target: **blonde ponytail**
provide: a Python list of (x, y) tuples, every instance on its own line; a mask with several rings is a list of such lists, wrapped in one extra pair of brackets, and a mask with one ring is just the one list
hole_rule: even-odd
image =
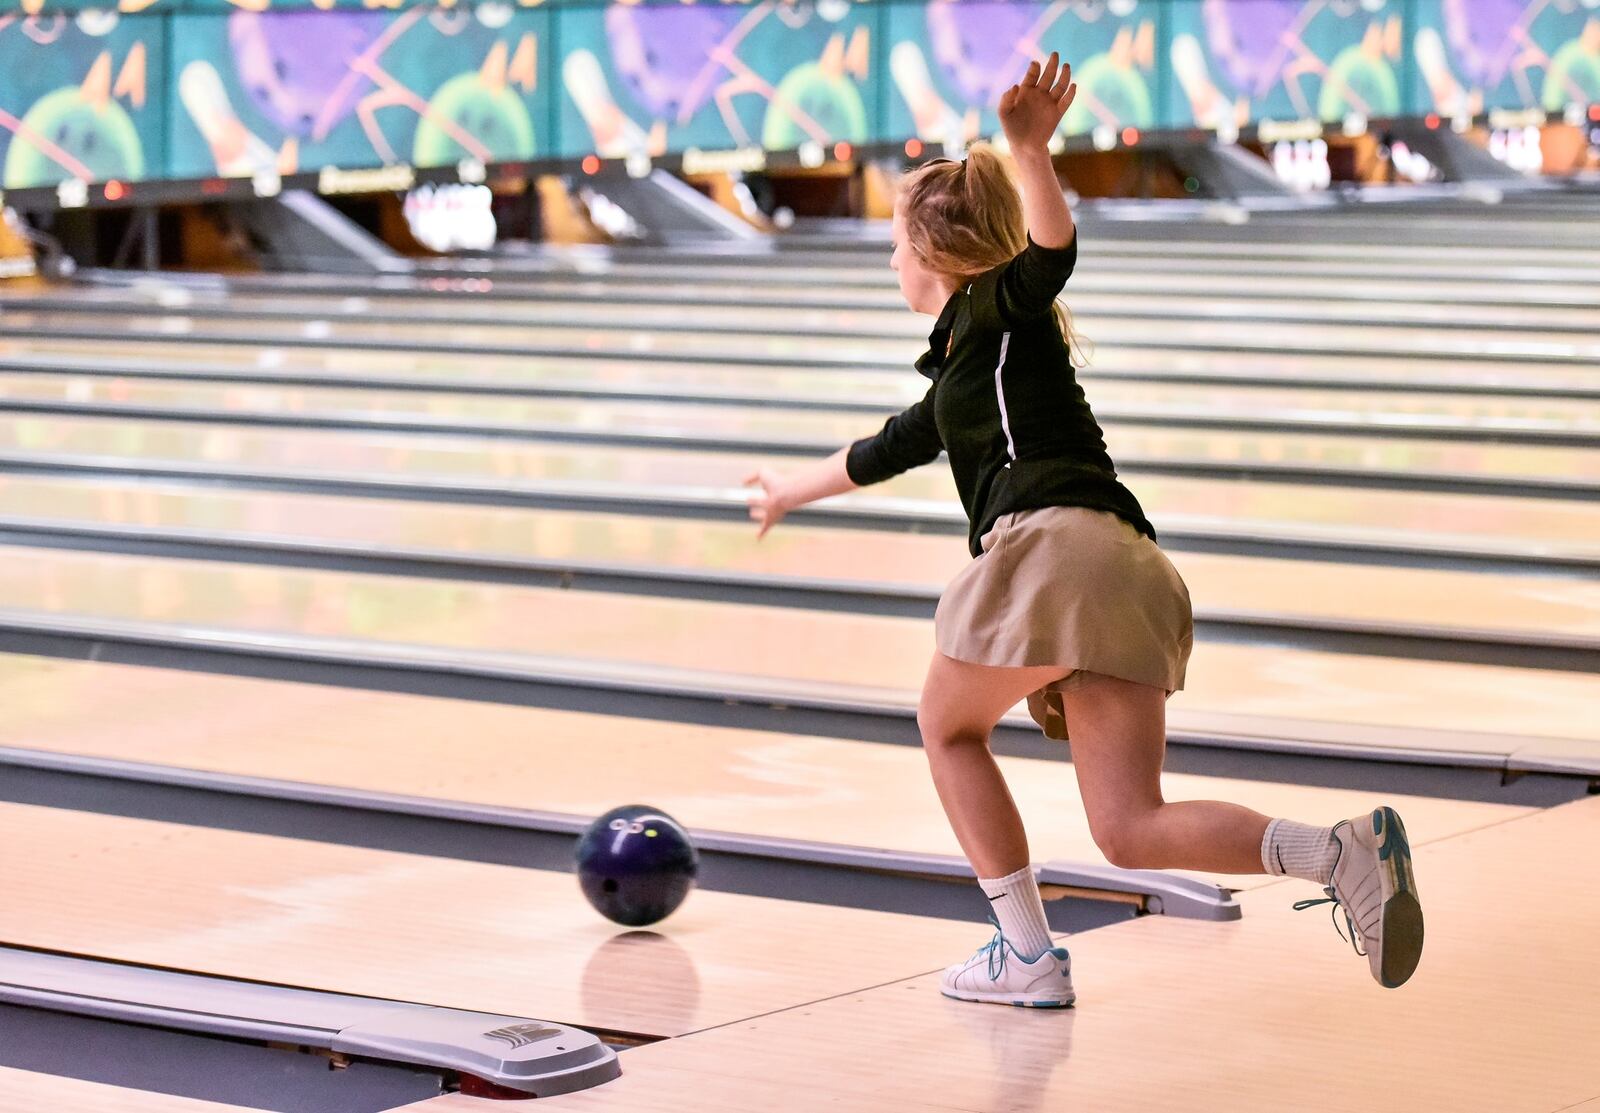
[[(899, 181), (899, 195), (910, 245), (931, 269), (954, 278), (958, 286), (1014, 257), (1026, 247), (1026, 227), (1021, 198), (1006, 161), (987, 143), (974, 143), (963, 163), (939, 158), (909, 171)], [(1053, 313), (1074, 366), (1086, 366), (1093, 347), (1075, 330), (1070, 311), (1057, 300)]]

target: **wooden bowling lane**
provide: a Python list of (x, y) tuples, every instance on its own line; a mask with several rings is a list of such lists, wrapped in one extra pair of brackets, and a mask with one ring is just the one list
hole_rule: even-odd
[[(31, 615), (136, 623), (171, 641), (287, 638), (351, 654), (359, 642), (378, 655), (425, 649), (467, 664), (537, 667), (533, 658), (601, 666), (625, 664), (680, 671), (712, 686), (751, 683), (859, 697), (881, 706), (913, 706), (934, 647), (929, 620), (822, 612), (743, 604), (651, 598), (582, 591), (0, 547), (0, 609)], [(1373, 745), (1424, 751), (1511, 753), (1574, 741), (1592, 755), (1600, 727), (1588, 713), (1600, 691), (1593, 674), (1343, 654), (1262, 644), (1220, 644), (1201, 640), (1190, 665), (1187, 688), (1169, 706), (1170, 726), (1286, 738), (1348, 740), (1355, 754)]]
[[(341, 552), (525, 562), (560, 570), (673, 573), (759, 584), (817, 585), (893, 592), (912, 591), (929, 603), (971, 559), (959, 538), (936, 535), (860, 531), (787, 522), (759, 542), (748, 524), (570, 511), (464, 506), (444, 504), (51, 477), (0, 476), (0, 528), (16, 525), (138, 530), (160, 537), (225, 540)], [(1177, 551), (1169, 554), (1190, 588), (1198, 616), (1265, 615), (1308, 622), (1363, 623), (1404, 629), (1489, 632), (1504, 638), (1600, 640), (1600, 585), (1567, 577), (1398, 568)]]
[(0, 1066), (0, 1113), (41, 1113), (45, 1110), (76, 1113), (257, 1113), (251, 1108), (122, 1087)]
[[(105, 287), (73, 292), (72, 297), (0, 295), (0, 310), (37, 312), (68, 321), (81, 314), (192, 314), (195, 320), (281, 322), (313, 319), (407, 324), (425, 321), (446, 327), (481, 325), (544, 329), (568, 326), (614, 328), (619, 320), (617, 298), (606, 293), (592, 300), (532, 300), (517, 303), (395, 298), (376, 300), (361, 296), (299, 298), (288, 294), (241, 294), (209, 298), (174, 289), (131, 298), (123, 290)], [(696, 328), (711, 332), (800, 332), (904, 338), (926, 337), (929, 322), (904, 308), (814, 309), (802, 306), (762, 308), (744, 304), (657, 304), (638, 302), (628, 304), (626, 315), (630, 326), (673, 329)]]
[[(110, 312), (87, 318), (21, 310), (5, 314), (9, 332), (35, 336), (140, 337), (157, 340), (181, 337), (212, 343), (314, 345), (320, 343), (402, 349), (428, 347), (508, 353), (527, 346), (559, 346), (580, 350), (586, 346), (625, 345), (642, 352), (739, 358), (755, 355), (798, 362), (811, 361), (836, 366), (867, 362), (912, 361), (926, 345), (913, 329), (900, 338), (810, 336), (805, 331), (747, 334), (640, 327), (617, 328), (615, 324), (526, 326), (493, 323), (371, 322), (324, 317), (280, 323), (195, 316), (179, 312), (159, 316)], [(1526, 335), (1488, 328), (1432, 329), (1424, 327), (1354, 328), (1347, 324), (1268, 324), (1152, 317), (1144, 320), (1085, 321), (1085, 328), (1100, 331), (1102, 343), (1109, 336), (1142, 337), (1147, 345), (1170, 349), (1190, 347), (1275, 353), (1343, 353), (1474, 360), (1480, 358), (1588, 365), (1600, 362), (1600, 341), (1591, 330), (1544, 331)]]
[[(728, 1087), (719, 1080), (708, 1080), (700, 1074), (675, 1074), (668, 1068), (654, 1066), (651, 1072), (646, 1104), (652, 1113), (744, 1113), (754, 1110), (787, 1110), (795, 1108), (817, 1108), (818, 1091), (807, 1086), (804, 1098), (798, 1098), (793, 1084), (764, 1083), (758, 1080), (741, 1080), (736, 1087)], [(403, 1107), (393, 1113), (499, 1113), (485, 1099), (462, 1096), (458, 1091)], [(825, 1096), (828, 1113), (883, 1113), (885, 1107), (877, 1095), (834, 1090)], [(895, 1102), (896, 1113), (951, 1113), (950, 1105)]]
[(158, 417), (169, 414), (212, 418), (220, 422), (268, 417), (285, 422), (356, 424), (380, 428), (470, 432), (539, 434), (560, 438), (625, 434), (669, 442), (677, 439), (817, 448), (842, 444), (878, 427), (895, 409), (845, 413), (761, 405), (732, 405), (719, 403), (512, 397), (452, 392), (161, 381), (82, 376), (0, 375), (0, 406), (58, 405), (103, 408)]
[[(69, 354), (0, 355), (0, 371), (20, 372), (47, 382), (67, 382), (74, 401), (101, 399), (107, 389), (79, 383), (86, 377), (115, 380), (112, 397), (145, 398), (135, 384), (208, 382), (259, 385), (343, 386), (353, 389), (403, 388), (414, 392), (486, 393), (500, 401), (511, 395), (711, 402), (855, 412), (893, 412), (922, 398), (926, 381), (912, 374), (748, 367), (533, 357), (518, 361), (498, 356), (475, 362), (412, 355), (387, 361), (359, 357), (298, 362), (252, 359), (211, 362), (193, 359), (180, 347), (155, 360), (129, 356), (107, 345), (86, 342)], [(1102, 421), (1247, 422), (1288, 427), (1351, 427), (1375, 432), (1432, 431), (1515, 441), (1600, 435), (1600, 389), (1589, 399), (1546, 395), (1308, 387), (1151, 380), (1129, 381), (1089, 373), (1092, 404)], [(7, 375), (7, 396), (25, 399), (48, 391), (15, 374)]]
[(0, 934), (9, 944), (290, 986), (521, 1016), (645, 1036), (679, 1035), (925, 973), (972, 952), (983, 934), (970, 923), (699, 890), (671, 917), (648, 930), (628, 931), (601, 918), (582, 898), (573, 875), (14, 804), (0, 804), (0, 840), (6, 847), (7, 900), (0, 903)]
[[(1315, 892), (1292, 879), (1242, 896), (1246, 915), (1227, 925), (1152, 917), (1070, 938), (1077, 1007), (1051, 1012), (968, 1005), (943, 999), (932, 974), (628, 1052), (623, 1077), (585, 1093), (549, 1099), (555, 1113), (600, 1113), (648, 1108), (659, 1113), (685, 1113), (735, 1102), (740, 1094), (805, 1093), (810, 1108), (830, 1108), (833, 1097), (881, 1109), (1020, 1110), (1138, 1110), (1142, 1113), (1274, 1113), (1293, 1108), (1448, 1110), (1452, 1113), (1571, 1113), (1600, 1096), (1600, 1014), (1593, 1006), (1600, 954), (1591, 942), (1600, 894), (1571, 851), (1600, 841), (1600, 801), (1591, 798), (1417, 848), (1414, 865), (1427, 920), (1427, 946), (1416, 975), (1400, 990), (1381, 990), (1320, 908), (1296, 913), (1292, 902)], [(451, 1112), (450, 1098), (420, 1109)]]
[[(484, 352), (370, 350), (262, 343), (250, 345), (167, 342), (140, 337), (99, 338), (0, 335), (0, 360), (20, 360), (31, 368), (48, 359), (50, 369), (85, 365), (137, 369), (140, 375), (168, 375), (183, 367), (253, 367), (255, 376), (267, 379), (321, 376), (345, 381), (432, 381), (445, 373), (458, 385), (499, 388), (566, 382), (638, 393), (671, 390), (685, 368), (741, 397), (749, 397), (752, 381), (744, 377), (746, 370), (776, 371), (816, 379), (816, 397), (859, 402), (882, 388), (885, 369), (914, 399), (921, 396), (910, 358), (840, 367), (803, 358), (748, 363), (732, 358), (680, 357), (622, 343), (600, 342), (577, 349), (502, 355)], [(1383, 356), (1184, 350), (1099, 343), (1091, 366), (1079, 374), (1083, 382), (1097, 384), (1117, 379), (1281, 386), (1299, 383), (1325, 387), (1404, 389), (1452, 394), (1472, 391), (1523, 396), (1560, 395), (1590, 399), (1600, 396), (1590, 369), (1561, 364), (1486, 359), (1419, 361)]]
[(1416, 353), (1402, 353), (1396, 356), (1364, 356), (1357, 352), (1254, 352), (1243, 349), (1193, 350), (1107, 342), (1104, 337), (1090, 337), (1096, 348), (1090, 367), (1082, 376), (1085, 380), (1116, 377), (1183, 377), (1203, 380), (1244, 381), (1277, 385), (1300, 382), (1334, 385), (1446, 389), (1451, 393), (1474, 390), (1589, 395), (1594, 391), (1593, 370), (1561, 363), (1494, 359), (1486, 349), (1464, 359), (1412, 359)]
[[(708, 501), (738, 508), (745, 503), (744, 479), (761, 463), (786, 471), (800, 466), (793, 457), (633, 448), (623, 446), (537, 445), (506, 440), (388, 433), (207, 427), (188, 423), (64, 417), (17, 417), (0, 421), (0, 453), (37, 461), (75, 461), (110, 471), (136, 466), (200, 475), (222, 472), (278, 476), (312, 485), (338, 479), (393, 485), (458, 486), (512, 495), (533, 484), (578, 495)], [(1142, 474), (1129, 483), (1157, 527), (1233, 528), (1270, 539), (1297, 534), (1328, 540), (1403, 540), (1484, 548), (1485, 523), (1494, 523), (1493, 542), (1527, 544), (1541, 550), (1585, 557), (1600, 553), (1600, 537), (1591, 508), (1577, 501), (1399, 491)], [(915, 510), (960, 519), (948, 466), (938, 463), (823, 504), (867, 513)]]
[(18, 310), (5, 315), (7, 330), (14, 335), (142, 339), (160, 341), (185, 340), (238, 345), (346, 345), (391, 350), (434, 349), (515, 354), (520, 349), (536, 345), (581, 351), (610, 345), (642, 353), (719, 358), (763, 357), (795, 362), (823, 362), (836, 366), (864, 362), (912, 362), (922, 349), (913, 337), (890, 340), (869, 339), (825, 341), (799, 333), (755, 336), (724, 333), (682, 332), (636, 328), (565, 326), (532, 328), (486, 324), (455, 326), (432, 323), (366, 323), (322, 318), (276, 325), (264, 321), (208, 319), (178, 313), (162, 316), (108, 313), (87, 319)]
[[(625, 801), (646, 801), (696, 830), (919, 854), (963, 856), (933, 790), (923, 753), (915, 747), (175, 671), (0, 654), (0, 694), (9, 710), (0, 731), (2, 747), (480, 806), (594, 817)], [(1035, 860), (1100, 865), (1105, 861), (1089, 832), (1072, 766), (1057, 761), (1001, 755), (999, 760), (1028, 829)], [(1161, 779), (1168, 800), (1224, 799), (1258, 811), (1329, 824), (1373, 808), (1372, 792), (1168, 772)], [(1525, 806), (1387, 794), (1428, 841), (1526, 814)], [(1236, 891), (1271, 883), (1269, 876), (1170, 871)]]
[[(818, 1091), (808, 1086), (802, 1099), (792, 1084), (764, 1083), (758, 1080), (741, 1080), (735, 1088), (693, 1073), (674, 1075), (670, 1068), (652, 1066), (645, 1105), (653, 1113), (748, 1113), (752, 1110), (788, 1110), (798, 1108), (817, 1108)], [(393, 1113), (499, 1113), (487, 1099), (466, 1097), (456, 1091), (397, 1109)], [(883, 1113), (885, 1107), (877, 1095), (835, 1091), (825, 1096), (828, 1113)], [(895, 1102), (895, 1113), (952, 1113), (949, 1105)]]
[[(33, 309), (53, 313), (154, 312), (270, 320), (328, 318), (538, 326), (575, 324), (613, 326), (620, 293), (606, 290), (587, 298), (572, 292), (558, 300), (457, 297), (297, 296), (290, 292), (266, 293), (207, 291), (172, 286), (130, 290), (116, 287), (75, 287), (70, 290), (0, 295), (0, 311)], [(1323, 299), (1296, 301), (1190, 295), (1134, 296), (1069, 288), (1064, 296), (1084, 328), (1117, 331), (1122, 327), (1147, 328), (1155, 319), (1206, 318), (1233, 320), (1252, 325), (1279, 322), (1339, 322), (1381, 328), (1399, 325), (1440, 329), (1593, 330), (1600, 327), (1600, 307), (1481, 306), (1467, 313), (1457, 306), (1409, 302), (1402, 298), (1381, 302)], [(733, 298), (692, 302), (674, 290), (670, 299), (658, 296), (629, 301), (629, 322), (644, 327), (692, 326), (712, 330), (918, 337), (926, 335), (929, 321), (900, 303), (875, 306), (812, 308), (803, 304), (779, 306)]]
[[(663, 414), (730, 413), (724, 405), (740, 405), (744, 414), (850, 413), (851, 426), (815, 426), (812, 435), (854, 436), (869, 417), (877, 420), (921, 399), (920, 377), (749, 369), (730, 385), (726, 371), (689, 365), (661, 369), (633, 389), (585, 376), (586, 364), (553, 365), (527, 377), (518, 389), (508, 384), (500, 394), (464, 389), (457, 378), (442, 372), (424, 384), (413, 377), (386, 378), (377, 370), (366, 386), (271, 384), (250, 364), (184, 369), (181, 364), (163, 363), (160, 377), (144, 377), (144, 365), (110, 363), (104, 369), (68, 364), (71, 374), (33, 370), (7, 374), (0, 366), (0, 400), (13, 404), (122, 405), (128, 407), (192, 407), (195, 393), (216, 395), (210, 404), (230, 411), (242, 405), (270, 414), (304, 414), (317, 399), (324, 409), (416, 412), (429, 417), (507, 423), (532, 411), (518, 408), (524, 397), (602, 400), (616, 393), (637, 397), (646, 416), (659, 423)], [(1104, 424), (1166, 422), (1226, 427), (1231, 421), (1255, 428), (1356, 431), (1378, 435), (1433, 434), (1502, 441), (1600, 441), (1600, 400), (1409, 392), (1120, 381), (1112, 379), (1092, 383), (1094, 412)], [(690, 402), (716, 407), (702, 411), (678, 408)], [(396, 398), (395, 387), (403, 385), (408, 394)]]
[(250, 353), (227, 347), (177, 344), (141, 344), (135, 347), (90, 340), (46, 341), (0, 337), (0, 358), (8, 369), (117, 373), (129, 378), (246, 380), (254, 382), (304, 382), (490, 391), (503, 395), (525, 391), (572, 391), (640, 397), (670, 397), (687, 392), (699, 397), (757, 402), (770, 390), (835, 406), (863, 406), (888, 397), (891, 409), (905, 406), (924, 396), (916, 374), (886, 375), (882, 372), (800, 367), (785, 369), (747, 364), (713, 364), (563, 356), (471, 356), (440, 352), (368, 352), (334, 349), (287, 350), (267, 346)]
[[(1256, 245), (1204, 244), (1193, 254), (1174, 254), (1170, 241), (1157, 244), (1159, 260), (1147, 268), (1136, 267), (1133, 254), (1085, 236), (1079, 266), (1085, 274), (1106, 265), (1120, 269), (1156, 269), (1168, 275), (1193, 275), (1198, 283), (1217, 275), (1276, 279), (1323, 278), (1405, 280), (1447, 285), (1456, 281), (1480, 282), (1486, 272), (1503, 275), (1510, 284), (1586, 288), (1595, 285), (1594, 268), (1548, 257), (1513, 261), (1501, 253), (1478, 257), (1469, 265), (1434, 256), (1443, 249), (1429, 248), (1428, 255), (1394, 263), (1375, 259), (1370, 244), (1339, 257), (1312, 258), (1312, 245), (1295, 244), (1279, 253), (1253, 258), (1229, 249), (1241, 245), (1248, 254), (1260, 254)], [(679, 276), (733, 283), (773, 279), (834, 287), (851, 285), (893, 286), (894, 277), (882, 263), (881, 253), (864, 264), (837, 261), (848, 256), (807, 259), (788, 255), (725, 260), (652, 249), (648, 257), (638, 254), (613, 260), (592, 257), (577, 264), (557, 257), (463, 264), (453, 259), (419, 263), (418, 276), (499, 280), (570, 273), (585, 278), (604, 276), (641, 280), (676, 281)]]
[[(1452, 264), (1462, 267), (1465, 277), (1473, 277), (1473, 264), (1511, 268), (1582, 267), (1600, 262), (1600, 254), (1590, 245), (1569, 244), (1557, 247), (1511, 246), (1462, 242), (1471, 239), (1471, 222), (1464, 222), (1456, 242), (1431, 244), (1422, 252), (1415, 245), (1399, 242), (1373, 244), (1342, 242), (1341, 228), (1313, 220), (1307, 242), (1286, 242), (1272, 233), (1266, 241), (1243, 239), (1228, 228), (1205, 229), (1217, 233), (1179, 247), (1182, 241), (1166, 235), (1140, 238), (1111, 233), (1084, 237), (1085, 255), (1148, 260), (1148, 265), (1164, 269), (1174, 259), (1202, 264), (1215, 262), (1220, 268), (1235, 262), (1372, 261), (1375, 275), (1419, 263), (1430, 266)], [(1596, 277), (1590, 271), (1582, 280), (1593, 283)]]
[[(830, 288), (814, 284), (773, 281), (713, 282), (699, 279), (697, 268), (681, 273), (667, 290), (660, 282), (604, 277), (588, 277), (431, 280), (385, 276), (353, 293), (349, 281), (331, 282), (325, 274), (230, 275), (225, 286), (230, 291), (289, 294), (317, 293), (384, 304), (389, 298), (510, 300), (558, 297), (613, 297), (637, 302), (674, 298), (701, 305), (719, 302), (856, 309), (883, 308), (905, 311), (903, 296), (891, 285)], [(1117, 268), (1101, 260), (1080, 266), (1070, 280), (1070, 302), (1086, 295), (1186, 298), (1203, 289), (1209, 296), (1247, 298), (1259, 306), (1277, 300), (1349, 302), (1364, 305), (1398, 302), (1423, 306), (1521, 307), (1575, 310), (1586, 316), (1594, 312), (1595, 294), (1587, 287), (1521, 286), (1491, 281), (1454, 281), (1443, 287), (1426, 281), (1210, 275), (1201, 280), (1191, 277)]]
[[(511, 399), (449, 393), (134, 381), (102, 378), (0, 374), (0, 404), (54, 406), (161, 419), (168, 414), (252, 425), (269, 416), (289, 426), (348, 425), (383, 430), (508, 434), (567, 441), (629, 439), (668, 446), (759, 451), (782, 449), (825, 454), (876, 430), (892, 411), (845, 414), (767, 407), (588, 399)], [(1201, 468), (1268, 474), (1283, 469), (1379, 478), (1398, 486), (1409, 478), (1439, 484), (1492, 482), (1512, 493), (1580, 491), (1600, 484), (1600, 448), (1465, 442), (1459, 440), (1384, 436), (1381, 422), (1362, 435), (1226, 430), (1105, 422), (1105, 437), (1113, 457), (1125, 471)]]

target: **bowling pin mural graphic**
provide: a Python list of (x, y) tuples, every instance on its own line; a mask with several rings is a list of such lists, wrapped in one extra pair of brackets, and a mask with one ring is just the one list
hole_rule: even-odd
[(1600, 103), (1600, 0), (1428, 0), (1420, 8), (1420, 23), (1412, 43), (1419, 70), (1435, 111), (1450, 117), (1477, 116), (1489, 107), (1538, 108), (1557, 113), (1569, 105)]
[(263, 174), (287, 175), (297, 170), (297, 145), (293, 139), (286, 140), (280, 150), (275, 150), (242, 123), (230, 102), (222, 80), (216, 68), (209, 62), (195, 61), (186, 66), (180, 74), (178, 85), (179, 98), (210, 149), (217, 173), (225, 177), (253, 177)]
[(1109, 0), (1105, 3), (1083, 4), (1059, 0), (1046, 4), (1005, 0), (933, 0), (914, 17), (923, 27), (901, 26), (889, 54), (892, 81), (910, 115), (913, 133), (922, 141), (958, 147), (975, 140), (986, 128), (998, 134), (998, 99), (1034, 59), (1042, 61), (1052, 50), (1059, 50), (1072, 65), (1079, 92), (1061, 127), (1061, 135), (1108, 129), (1112, 134), (1124, 127), (1148, 128), (1156, 123), (1155, 103), (1149, 80), (1155, 61), (1155, 21), (1142, 15), (1138, 0)]
[(6, 189), (51, 186), (71, 180), (86, 182), (141, 179), (146, 173), (144, 149), (134, 122), (120, 101), (125, 100), (136, 109), (144, 106), (146, 95), (146, 49), (140, 42), (131, 49), (116, 73), (110, 51), (99, 53), (80, 84), (61, 87), (36, 100), (20, 118), (0, 108), (0, 127), (12, 134), (4, 162), (3, 183)]
[[(870, 41), (866, 26), (833, 30), (821, 36), (821, 50), (808, 58), (792, 58), (797, 44), (817, 41), (816, 26), (840, 23), (852, 14), (851, 4), (822, 2), (815, 5), (759, 3), (746, 9), (700, 4), (657, 6), (618, 4), (607, 7), (590, 37), (603, 40), (569, 50), (562, 61), (562, 77), (569, 97), (588, 132), (592, 151), (604, 157), (658, 156), (672, 145), (761, 145), (769, 149), (793, 149), (805, 143), (861, 142), (867, 138), (868, 112), (857, 85), (869, 77)], [(753, 125), (739, 110), (753, 96), (762, 104), (760, 122)], [(714, 107), (721, 134), (713, 135), (705, 111)]]
[[(497, 37), (470, 71), (431, 76), (432, 94), (419, 79), (404, 80), (396, 72), (401, 64), (417, 70), (437, 43), (424, 32), (429, 28), (445, 39), (459, 34), (466, 22), (494, 9), (487, 4), (476, 15), (414, 9), (396, 15), (363, 11), (293, 12), (237, 11), (228, 17), (227, 35), (235, 86), (268, 140), (245, 124), (216, 65), (206, 57), (188, 63), (179, 77), (179, 98), (208, 147), (217, 173), (229, 176), (293, 172), (306, 148), (317, 148), (316, 164), (448, 165), (466, 160), (486, 163), (531, 160), (536, 150), (535, 129), (524, 99), (538, 84), (538, 37), (527, 31), (511, 44)], [(408, 150), (398, 146), (408, 124), (415, 124)], [(353, 119), (364, 143), (345, 125)], [(323, 49), (307, 51), (306, 42), (317, 42)]]

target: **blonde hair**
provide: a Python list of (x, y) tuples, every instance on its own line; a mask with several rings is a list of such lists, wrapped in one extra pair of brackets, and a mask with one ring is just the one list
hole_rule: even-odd
[[(989, 144), (975, 143), (963, 163), (940, 158), (906, 172), (899, 181), (898, 196), (910, 245), (932, 270), (954, 278), (959, 285), (1011, 259), (1026, 247), (1026, 227), (1020, 193), (1003, 159)], [(1070, 311), (1058, 299), (1052, 309), (1074, 367), (1086, 365), (1093, 346), (1075, 330)]]

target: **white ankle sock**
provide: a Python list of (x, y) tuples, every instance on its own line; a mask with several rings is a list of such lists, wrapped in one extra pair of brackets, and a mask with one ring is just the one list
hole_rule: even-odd
[(1035, 875), (1030, 865), (1005, 877), (994, 879), (979, 879), (980, 886), (990, 901), (1004, 937), (1020, 955), (1031, 961), (1053, 946)]
[(1311, 826), (1280, 818), (1272, 820), (1265, 833), (1262, 845), (1262, 861), (1267, 874), (1292, 876), (1328, 886), (1340, 849), (1331, 828)]

